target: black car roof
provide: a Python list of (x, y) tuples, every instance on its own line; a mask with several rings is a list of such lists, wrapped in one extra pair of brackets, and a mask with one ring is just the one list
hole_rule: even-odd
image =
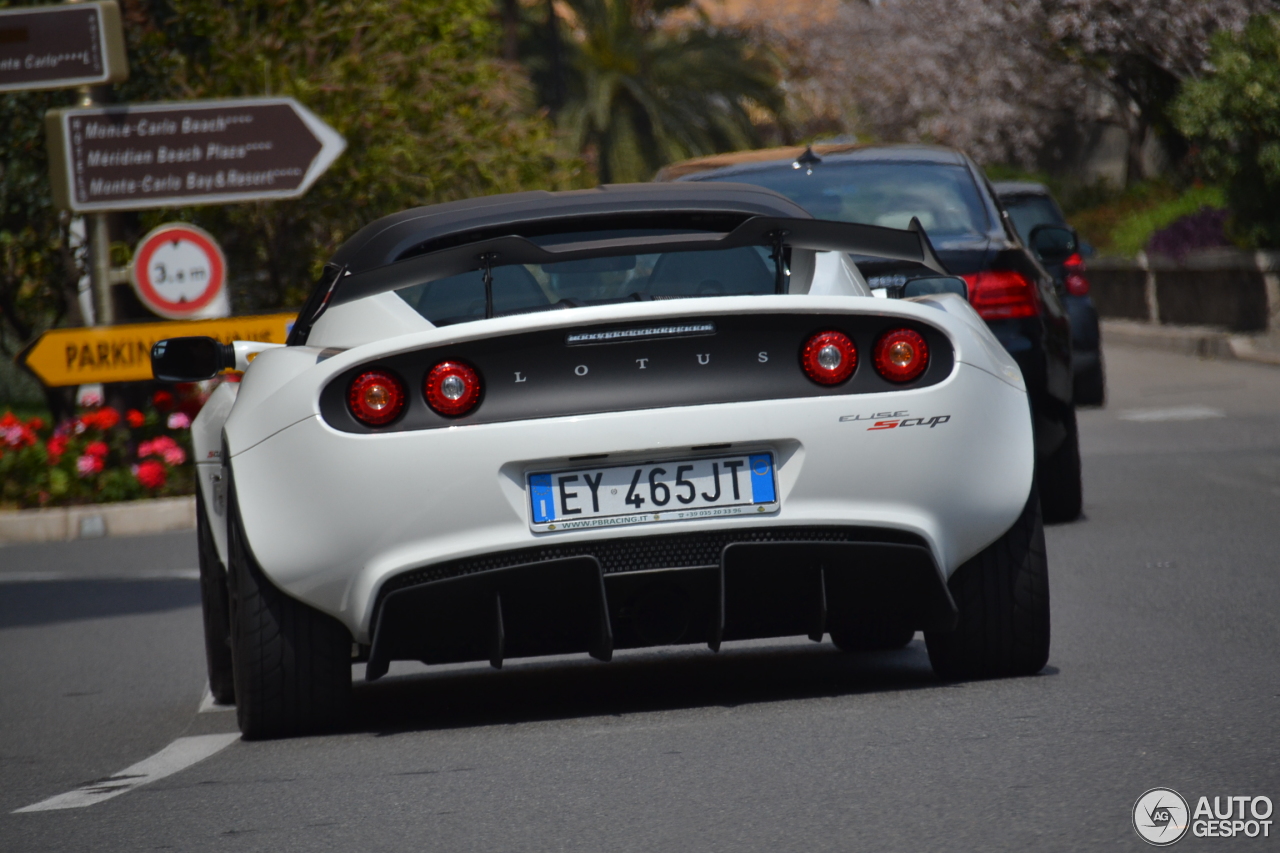
[[(658, 174), (657, 180), (669, 180), (677, 182), (698, 182), (714, 176), (718, 177), (774, 170), (781, 167), (792, 168), (798, 157), (803, 155), (803, 149), (779, 148), (777, 157), (768, 157), (770, 150), (750, 152), (740, 155), (720, 155), (678, 163), (666, 168)], [(857, 162), (924, 163), (946, 165), (965, 165), (967, 159), (957, 150), (940, 146), (909, 144), (868, 146), (813, 146), (810, 150), (828, 164)]]
[(752, 216), (811, 219), (809, 212), (780, 194), (757, 185), (726, 183), (699, 184), (650, 183), (600, 186), (596, 189), (560, 192), (536, 191), (489, 196), (414, 208), (381, 218), (361, 229), (338, 249), (330, 262), (354, 273), (375, 269), (414, 255), (494, 237), (569, 230), (650, 227), (698, 227), (699, 220), (716, 220), (720, 227), (729, 218), (731, 227)]
[(1029, 195), (1051, 197), (1051, 193), (1045, 185), (1037, 182), (1019, 181), (1001, 181), (992, 183), (993, 190), (998, 197)]

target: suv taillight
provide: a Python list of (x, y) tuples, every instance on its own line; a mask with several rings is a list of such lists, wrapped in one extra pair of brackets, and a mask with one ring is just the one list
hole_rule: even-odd
[(987, 320), (1033, 317), (1039, 315), (1039, 302), (1034, 284), (1019, 272), (1010, 270), (985, 270), (963, 276), (968, 284), (970, 302), (981, 317)]
[(1082, 256), (1078, 253), (1074, 253), (1063, 262), (1064, 271), (1064, 287), (1068, 294), (1076, 296), (1085, 296), (1089, 294), (1090, 286), (1088, 279), (1084, 274), (1086, 267)]

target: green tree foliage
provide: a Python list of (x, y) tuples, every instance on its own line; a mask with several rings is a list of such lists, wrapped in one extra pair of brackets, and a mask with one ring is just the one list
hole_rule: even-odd
[[(700, 16), (693, 14), (692, 0), (566, 0), (573, 14), (565, 41), (566, 104), (557, 119), (582, 151), (594, 159), (601, 183), (648, 180), (659, 167), (676, 159), (759, 145), (752, 120), (752, 109), (779, 113), (783, 103), (775, 63), (742, 33), (714, 29)], [(678, 10), (695, 18), (693, 26), (678, 26), (663, 17)]]
[[(496, 60), (499, 38), (490, 0), (248, 0), (229, 5), (218, 0), (122, 0), (132, 75), (113, 94), (127, 102), (265, 95), (293, 95), (346, 137), (349, 149), (304, 197), (300, 200), (147, 212), (142, 227), (177, 217), (194, 221), (218, 236), (228, 254), (235, 308), (240, 313), (299, 305), (324, 259), (353, 232), (375, 218), (407, 207), (497, 192), (580, 185), (580, 168), (553, 132), (551, 121), (536, 110), (528, 83), (519, 71)], [(69, 218), (53, 209), (49, 194), (42, 116), (46, 109), (73, 104), (75, 92), (0, 95), (0, 146), (6, 153), (0, 172), (0, 308), (9, 337), (24, 341), (52, 323), (75, 322), (74, 290), (79, 271), (66, 241)]]
[(1233, 212), (1233, 235), (1249, 246), (1280, 248), (1280, 118), (1280, 16), (1256, 16), (1241, 34), (1223, 32), (1215, 37), (1210, 58), (1214, 71), (1204, 79), (1186, 82), (1173, 108), (1177, 127), (1198, 147), (1198, 161), (1210, 177), (1226, 184), (1226, 202)]

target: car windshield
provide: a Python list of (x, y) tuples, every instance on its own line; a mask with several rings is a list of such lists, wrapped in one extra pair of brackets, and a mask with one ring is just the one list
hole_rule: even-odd
[(1026, 242), (1032, 229), (1040, 225), (1065, 226), (1065, 222), (1051, 199), (1045, 196), (1033, 195), (1003, 197), (1001, 201), (1021, 238)]
[(752, 183), (781, 193), (802, 206), (817, 218), (905, 229), (915, 217), (931, 236), (953, 237), (984, 234), (988, 230), (989, 220), (975, 184), (967, 169), (961, 166), (929, 163), (858, 162), (854, 163), (823, 163), (814, 167), (811, 174), (805, 169), (784, 168), (718, 175), (705, 180)]
[[(767, 294), (775, 292), (775, 269), (767, 247), (742, 247), (723, 250), (625, 254), (590, 259), (541, 264), (512, 264), (492, 267), (494, 316), (618, 302), (691, 297)], [(485, 293), (482, 272), (475, 271), (398, 289), (396, 294), (436, 326), (481, 319), (485, 316)], [(584, 233), (554, 235), (533, 240), (544, 245), (591, 242), (614, 234)]]

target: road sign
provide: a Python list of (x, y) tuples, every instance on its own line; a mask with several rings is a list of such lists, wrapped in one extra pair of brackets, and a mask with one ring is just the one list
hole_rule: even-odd
[(346, 147), (344, 138), (292, 98), (252, 98), (51, 110), (45, 115), (55, 205), (77, 212), (142, 209), (294, 198), (303, 195)]
[(128, 78), (128, 68), (119, 9), (115, 0), (5, 9), (0, 10), (0, 92), (57, 88), (118, 82)]
[(201, 335), (213, 337), (224, 343), (240, 340), (284, 343), (295, 318), (294, 313), (236, 317), (216, 320), (145, 323), (113, 326), (57, 329), (47, 332), (19, 356), (19, 361), (48, 387), (70, 386), (91, 383), (152, 380), (150, 353), (153, 344), (164, 338)]
[(179, 320), (225, 316), (229, 305), (225, 295), (226, 264), (225, 257), (215, 239), (202, 229), (185, 223), (169, 223), (153, 229), (138, 243), (130, 270), (131, 282), (139, 299), (149, 310), (165, 318)]

